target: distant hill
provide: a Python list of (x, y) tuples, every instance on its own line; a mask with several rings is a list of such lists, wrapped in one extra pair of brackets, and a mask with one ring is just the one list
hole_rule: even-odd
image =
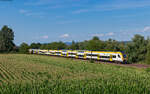
[(132, 42), (130, 41), (118, 41), (121, 43), (125, 43), (126, 44)]
[(71, 45), (73, 43), (71, 42), (65, 42), (66, 45)]

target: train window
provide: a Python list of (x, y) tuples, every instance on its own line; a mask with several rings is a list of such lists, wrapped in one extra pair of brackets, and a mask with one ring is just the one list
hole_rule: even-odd
[(96, 54), (86, 54), (86, 56), (99, 56)]
[(100, 56), (100, 58), (110, 58), (110, 56)]
[(122, 58), (120, 57), (122, 56), (118, 55), (119, 58)]
[(85, 57), (82, 55), (78, 55), (78, 57)]
[(77, 51), (80, 53), (84, 53), (84, 51)]
[(99, 56), (96, 54), (92, 54), (92, 56)]
[(114, 58), (116, 58), (116, 55), (113, 55), (115, 56), (111, 56)]
[(69, 53), (69, 55), (76, 55), (76, 53)]
[(91, 54), (86, 54), (86, 56), (91, 56)]

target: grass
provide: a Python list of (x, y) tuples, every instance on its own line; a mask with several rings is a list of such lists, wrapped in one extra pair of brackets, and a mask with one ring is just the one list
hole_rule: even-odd
[(117, 66), (109, 64), (99, 64), (91, 63), (87, 61), (77, 60), (67, 58), (63, 58), (46, 56), (35, 55), (13, 54), (1, 54), (0, 57), (0, 94), (149, 94), (150, 92), (150, 74), (149, 69), (141, 69), (129, 67), (125, 67)]

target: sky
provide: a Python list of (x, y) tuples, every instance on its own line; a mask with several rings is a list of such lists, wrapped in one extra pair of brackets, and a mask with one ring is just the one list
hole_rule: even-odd
[(19, 46), (23, 41), (29, 44), (33, 42), (47, 43), (57, 41), (69, 42), (73, 40), (78, 41), (90, 40), (94, 36), (98, 36), (102, 40), (106, 40), (110, 38), (120, 41), (128, 41), (132, 39), (135, 34), (140, 34), (146, 37), (150, 36), (150, 0), (0, 0), (0, 29), (3, 25), (7, 25), (12, 28), (15, 34), (15, 38), (14, 42)]

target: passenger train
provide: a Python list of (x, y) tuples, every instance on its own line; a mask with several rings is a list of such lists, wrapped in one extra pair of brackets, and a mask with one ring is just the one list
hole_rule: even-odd
[(123, 63), (127, 63), (127, 59), (126, 55), (122, 52), (114, 52), (100, 51), (96, 51), (80, 50), (49, 50), (33, 49), (29, 49), (29, 53), (32, 54), (39, 54), (44, 55), (57, 56), (68, 57), (72, 58), (85, 59), (89, 59), (102, 61), (117, 62)]

